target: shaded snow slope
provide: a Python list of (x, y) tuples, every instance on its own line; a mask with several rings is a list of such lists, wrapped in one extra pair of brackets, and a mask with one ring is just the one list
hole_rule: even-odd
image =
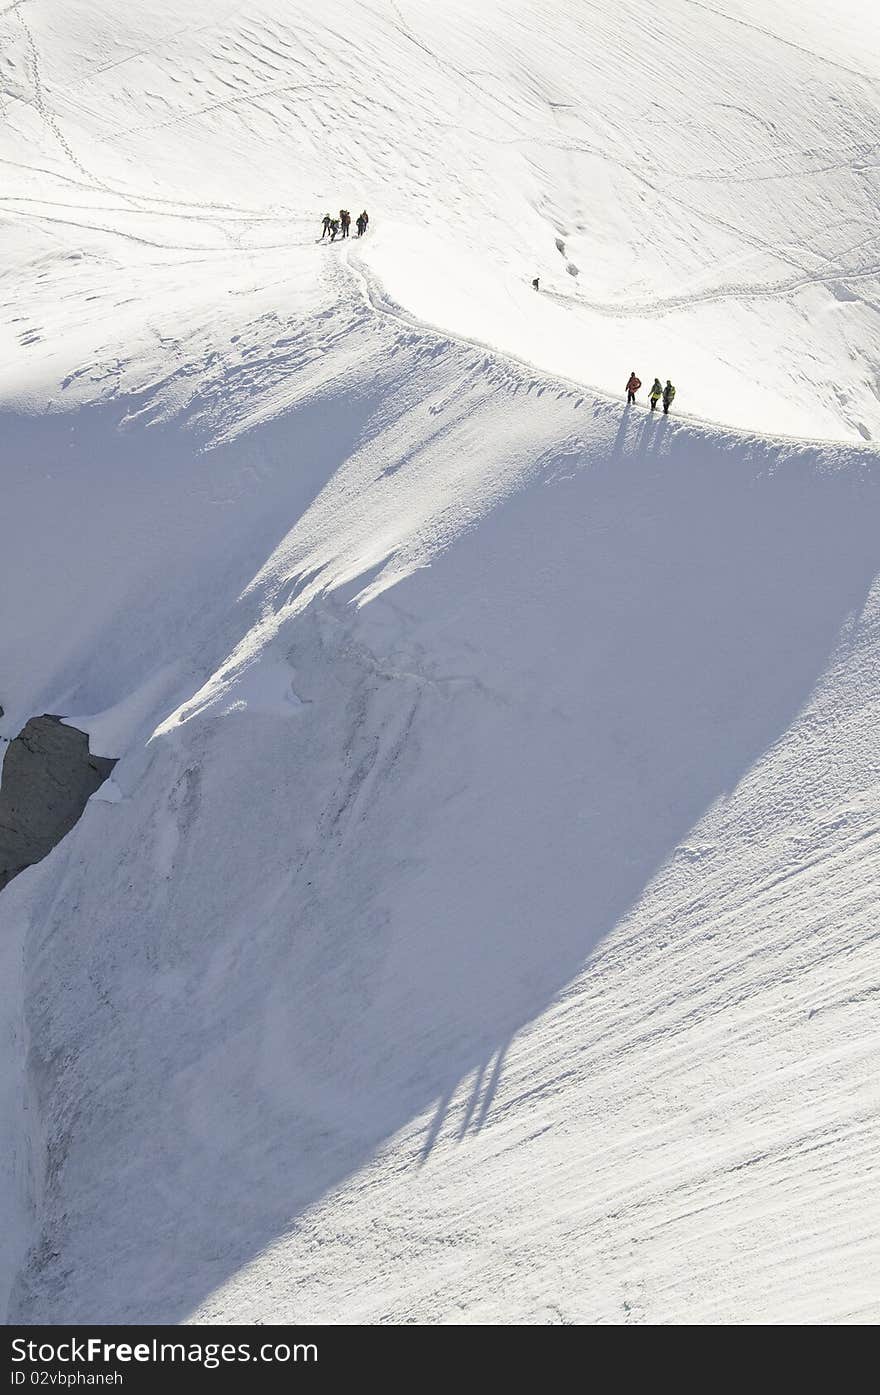
[[(275, 1319), (742, 1320), (876, 1317), (873, 1153), (877, 1145), (876, 945), (869, 906), (876, 878), (877, 474), (871, 453), (772, 442), (651, 419), (370, 308), (356, 267), (326, 262), (321, 307), (290, 323), (262, 315), (236, 323), (224, 364), (176, 375), (67, 415), (6, 424), (38, 453), (14, 482), (16, 510), (58, 541), (31, 578), (43, 633), (20, 638), (24, 707), (45, 700), (115, 745), (118, 803), (93, 803), (66, 842), (3, 893), (4, 932), (24, 946), (26, 1077), (19, 1080), (33, 1210), (31, 1250), (12, 1287), (14, 1320)], [(84, 548), (97, 501), (104, 547)], [(51, 600), (62, 586), (76, 603), (72, 616)], [(61, 472), (48, 487), (34, 458)]]
[[(43, 241), (50, 258), (60, 246), (94, 245), (93, 225), (113, 230), (123, 248), (229, 249), (241, 263), (253, 248), (312, 241), (324, 209), (367, 204), (374, 216), (369, 257), (393, 295), (420, 316), (496, 345), (552, 371), (619, 393), (633, 365), (647, 384), (656, 372), (679, 383), (679, 410), (745, 426), (827, 438), (875, 439), (880, 429), (880, 161), (880, 42), (868, 0), (831, 7), (785, 0), (671, 0), (660, 13), (649, 0), (488, 0), (482, 4), (342, 0), (324, 14), (302, 0), (257, 0), (246, 8), (219, 0), (191, 0), (184, 18), (169, 0), (120, 9), (106, 0), (72, 0), (63, 6), (23, 0), (0, 14), (4, 248)], [(53, 331), (33, 301), (36, 322), (23, 315), (13, 339), (39, 360)], [(108, 307), (104, 272), (93, 290), (80, 270), (75, 287), (102, 320)], [(540, 298), (529, 289), (534, 275), (544, 278)]]
[[(11, 739), (34, 712), (58, 712), (119, 763), (70, 835), (0, 894), (0, 1107), (3, 1123), (0, 1295), (13, 1321), (876, 1321), (878, 1249), (878, 727), (879, 456), (867, 443), (802, 442), (632, 411), (578, 383), (618, 384), (633, 364), (609, 348), (621, 323), (696, 342), (704, 392), (681, 405), (831, 436), (873, 430), (876, 312), (869, 303), (873, 30), (773, 5), (774, 40), (754, 7), (671, 6), (692, 53), (687, 67), (643, 6), (618, 7), (644, 87), (621, 75), (603, 6), (449, 7), (443, 32), (426, 4), (337, 6), (325, 20), (297, 5), (189, 6), (185, 19), (157, 0), (122, 20), (101, 0), (51, 9), (37, 0), (5, 10), (0, 389), (0, 736)], [(633, 91), (715, 218), (705, 239), (665, 195), (646, 196), (644, 219), (625, 217)], [(864, 236), (838, 298), (826, 283), (662, 307), (660, 291), (784, 280), (772, 249), (784, 239), (811, 276), (837, 217), (825, 264)], [(651, 300), (650, 317), (561, 304), (517, 289), (543, 248), (569, 293), (582, 289), (562, 258), (589, 258), (606, 299)], [(551, 121), (605, 154), (602, 236), (571, 205), (588, 177), (545, 137)], [(311, 219), (347, 180), (345, 199), (376, 214), (367, 245), (320, 248)], [(746, 356), (753, 377), (737, 409), (723, 375)], [(507, 223), (472, 222), (477, 197), (508, 210)], [(399, 235), (432, 210), (431, 231)]]

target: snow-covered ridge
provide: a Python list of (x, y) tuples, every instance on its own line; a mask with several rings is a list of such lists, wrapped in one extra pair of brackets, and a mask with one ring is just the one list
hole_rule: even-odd
[[(876, 1321), (877, 935), (878, 453), (867, 444), (806, 442), (649, 415), (580, 386), (574, 361), (541, 368), (545, 305), (525, 284), (557, 214), (584, 179), (523, 150), (517, 123), (583, 92), (561, 121), (592, 121), (607, 143), (619, 53), (602, 42), (605, 11), (571, 6), (443, 7), (338, 5), (326, 22), (295, 5), (189, 9), (186, 24), (153, 1), (113, 27), (104, 3), (73, 4), (57, 15), (36, 0), (0, 16), (22, 55), (4, 79), (18, 191), (8, 197), (4, 387), (0, 735), (42, 709), (64, 714), (118, 761), (110, 790), (44, 862), (19, 876), (0, 896), (4, 1129), (3, 1272), (14, 1321)], [(773, 426), (842, 436), (870, 401), (841, 337), (873, 322), (871, 306), (839, 300), (807, 360), (773, 358), (790, 414)], [(872, 41), (808, 14), (775, 90), (789, 93), (791, 142), (829, 112), (791, 77), (805, 64), (848, 103), (831, 135), (845, 155), (865, 108)], [(660, 323), (717, 313), (680, 388), (682, 406), (712, 416), (719, 402), (687, 390), (759, 325), (769, 349), (805, 295), (829, 309), (820, 285), (746, 310), (671, 309)], [(377, 227), (365, 245), (320, 247), (303, 212), (332, 198), (370, 207)], [(738, 31), (762, 54), (754, 9), (671, 6), (688, 42)], [(470, 215), (476, 188), (520, 201), (479, 248)], [(808, 414), (828, 352), (851, 405)], [(657, 205), (639, 226), (665, 283), (671, 273)], [(723, 135), (706, 128), (702, 171), (719, 169)], [(597, 383), (625, 381), (602, 338)], [(392, 230), (443, 210), (411, 247)], [(676, 54), (666, 29), (648, 52), (668, 69)], [(603, 305), (622, 292), (618, 267), (596, 292)], [(646, 7), (628, 7), (637, 57)], [(843, 164), (825, 180), (834, 193), (856, 176)], [(775, 22), (791, 36), (794, 11), (780, 3)], [(712, 69), (722, 86), (737, 45)], [(777, 99), (751, 81), (750, 104)]]
[[(370, 259), (392, 295), (422, 318), (494, 343), (547, 370), (616, 392), (634, 365), (646, 383), (656, 372), (679, 383), (681, 410), (753, 428), (828, 438), (874, 439), (880, 429), (880, 319), (877, 312), (880, 181), (880, 48), (868, 0), (829, 7), (786, 0), (670, 1), (661, 12), (647, 0), (585, 4), (580, 0), (485, 0), (339, 2), (324, 16), (302, 0), (259, 0), (248, 6), (191, 0), (184, 23), (170, 0), (151, 0), (122, 14), (107, 0), (73, 0), (63, 6), (25, 0), (0, 14), (4, 249), (8, 260), (65, 245), (98, 249), (97, 285), (80, 265), (69, 289), (91, 326), (81, 347), (93, 355), (107, 327), (108, 251), (115, 262), (152, 249), (152, 262), (186, 252), (187, 282), (214, 267), (214, 286), (237, 268), (278, 265), (269, 254), (312, 239), (325, 208), (368, 204), (373, 214)], [(71, 325), (47, 323), (38, 294), (7, 343), (26, 346), (29, 377), (46, 353), (59, 368)], [(43, 287), (57, 308), (59, 287), (47, 278)], [(537, 274), (546, 292), (535, 298), (529, 284)], [(143, 296), (126, 271), (127, 296)]]
[[(307, 1317), (578, 1320), (861, 1317), (871, 1314), (874, 1252), (846, 1238), (875, 1201), (866, 1160), (876, 1146), (871, 904), (876, 862), (876, 456), (858, 449), (782, 444), (648, 418), (436, 333), (376, 315), (342, 262), (328, 262), (321, 317), (287, 324), (268, 311), (233, 327), (239, 363), (165, 379), (72, 413), (5, 424), (20, 517), (37, 517), (53, 548), (34, 558), (23, 536), (14, 571), (42, 620), (39, 634), (2, 623), (24, 710), (44, 700), (116, 743), (118, 803), (92, 805), (70, 838), (3, 893), (3, 924), (25, 949), (27, 1168), (32, 1178), (31, 1258), (14, 1283), (12, 1317), (53, 1320)], [(34, 462), (54, 462), (49, 489)]]

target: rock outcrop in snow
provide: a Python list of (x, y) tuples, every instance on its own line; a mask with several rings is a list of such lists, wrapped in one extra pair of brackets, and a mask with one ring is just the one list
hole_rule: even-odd
[(90, 754), (87, 734), (63, 723), (58, 717), (46, 714), (30, 719), (16, 738), (9, 743), (4, 756), (0, 789), (0, 889), (26, 868), (42, 860), (70, 830), (80, 817), (87, 801), (107, 779), (116, 760)]
[[(662, 1322), (877, 1321), (880, 1259), (880, 944), (875, 923), (880, 844), (880, 455), (878, 264), (877, 30), (867, 6), (809, 7), (795, 0), (671, 1), (661, 25), (649, 0), (585, 6), (581, 0), (340, 0), (327, 12), (298, 0), (179, 4), (34, 0), (2, 10), (0, 302), (0, 671), (8, 737), (31, 712), (65, 712), (96, 749), (120, 753), (111, 781), (55, 850), (0, 900), (0, 1304), (16, 1322), (355, 1321)], [(663, 420), (620, 401), (629, 370), (677, 381), (676, 414)], [(318, 246), (319, 216), (343, 200), (374, 215), (367, 240)]]

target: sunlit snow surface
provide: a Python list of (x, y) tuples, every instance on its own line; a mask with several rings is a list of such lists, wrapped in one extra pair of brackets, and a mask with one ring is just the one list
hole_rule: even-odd
[[(0, 736), (10, 739), (33, 713), (63, 714), (120, 764), (67, 840), (0, 895), (3, 1288), (14, 1321), (826, 1322), (879, 1319), (878, 715), (880, 343), (880, 46), (868, 4), (533, 1), (304, 5), (145, 2), (122, 14), (107, 0), (22, 0), (0, 12)], [(678, 384), (669, 421), (620, 404), (630, 369)], [(365, 241), (320, 246), (320, 217), (342, 204), (373, 219)]]

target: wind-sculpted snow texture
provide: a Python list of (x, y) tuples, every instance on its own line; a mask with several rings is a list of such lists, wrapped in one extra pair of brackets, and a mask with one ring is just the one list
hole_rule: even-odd
[[(52, 254), (63, 241), (95, 246), (94, 227), (109, 229), (111, 259), (188, 252), (185, 282), (214, 266), (221, 286), (227, 273), (222, 250), (240, 267), (251, 249), (282, 249), (317, 237), (322, 213), (365, 204), (373, 215), (367, 255), (396, 299), (422, 317), (496, 344), (542, 367), (619, 393), (633, 365), (647, 384), (655, 372), (678, 382), (680, 411), (803, 436), (875, 440), (880, 432), (880, 159), (880, 38), (869, 0), (822, 6), (815, 0), (670, 0), (661, 13), (649, 0), (482, 0), (339, 1), (327, 11), (299, 0), (191, 0), (183, 17), (173, 0), (152, 0), (120, 10), (106, 0), (22, 0), (0, 13), (0, 91), (4, 107), (2, 210), (7, 244), (24, 233)], [(39, 306), (29, 296), (11, 342), (33, 348), (47, 332)], [(98, 285), (93, 317), (105, 322), (109, 299)], [(23, 355), (29, 380), (40, 353)]]
[[(66, 839), (0, 893), (3, 1160), (2, 1279), (11, 1321), (876, 1322), (878, 1315), (878, 738), (880, 511), (877, 289), (877, 41), (863, 6), (818, 16), (788, 3), (673, 4), (660, 27), (647, 4), (337, 5), (322, 18), (297, 4), (139, 6), (122, 18), (103, 0), (20, 3), (0, 14), (3, 105), (0, 607), (0, 735), (11, 739), (35, 712), (58, 712), (118, 764)], [(631, 368), (676, 378), (682, 410), (731, 423), (654, 418), (617, 400)], [(373, 214), (364, 244), (318, 246), (320, 215), (340, 205)]]

